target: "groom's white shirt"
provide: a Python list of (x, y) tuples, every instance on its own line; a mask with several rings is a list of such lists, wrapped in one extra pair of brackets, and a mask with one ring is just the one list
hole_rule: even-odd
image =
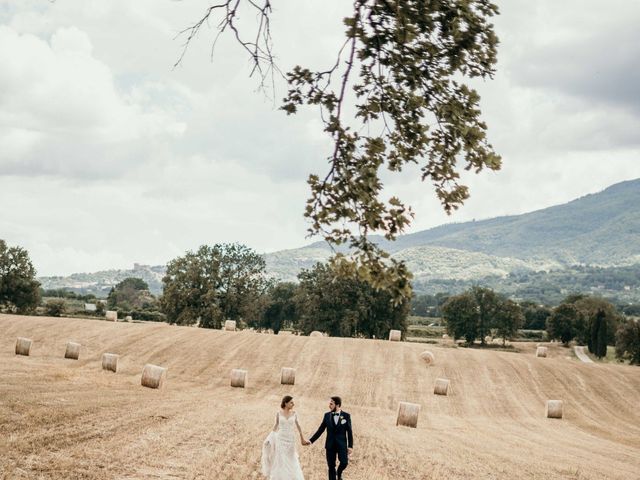
[[(335, 426), (336, 425), (338, 424), (341, 412), (341, 410), (334, 412), (332, 412), (332, 414), (334, 422)], [(336, 414), (338, 415), (335, 415)]]

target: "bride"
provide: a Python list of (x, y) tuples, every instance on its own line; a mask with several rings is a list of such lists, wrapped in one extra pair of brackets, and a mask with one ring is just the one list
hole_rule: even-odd
[(275, 424), (272, 431), (264, 442), (262, 454), (262, 473), (271, 480), (304, 480), (303, 474), (295, 445), (295, 429), (299, 431), (301, 444), (305, 446), (311, 444), (303, 436), (296, 414), (293, 410), (294, 404), (292, 396), (287, 395), (282, 399), (281, 410), (276, 413)]

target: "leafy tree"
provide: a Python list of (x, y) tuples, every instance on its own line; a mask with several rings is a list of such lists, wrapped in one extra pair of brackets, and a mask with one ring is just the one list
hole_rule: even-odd
[[(494, 322), (496, 316), (499, 310), (501, 299), (493, 290), (476, 286), (471, 289), (470, 293), (474, 297), (477, 307), (478, 314), (477, 319), (478, 324), (477, 333), (480, 338), (481, 344), (485, 344), (485, 337), (489, 334)], [(509, 318), (505, 316), (504, 319)]]
[(554, 309), (551, 315), (547, 320), (547, 331), (550, 339), (560, 339), (566, 346), (577, 335), (577, 325), (580, 325), (582, 321), (582, 314), (573, 303), (563, 303)]
[[(366, 281), (376, 288), (386, 288), (397, 303), (411, 297), (410, 275), (404, 263), (394, 260), (367, 237), (373, 232), (380, 232), (391, 241), (409, 225), (414, 213), (396, 197), (382, 199), (383, 187), (379, 172), (382, 167), (398, 173), (407, 165), (421, 164), (421, 180), (431, 180), (446, 213), (456, 209), (469, 197), (468, 188), (459, 182), (461, 162), (466, 170), (499, 169), (502, 161), (487, 141), (485, 123), (480, 120), (479, 95), (462, 81), (466, 78), (492, 77), (498, 42), (491, 19), (499, 10), (490, 0), (452, 0), (445, 2), (370, 0), (354, 0), (351, 13), (344, 19), (346, 38), (334, 66), (317, 71), (298, 66), (285, 75), (290, 88), (281, 108), (288, 114), (294, 114), (304, 105), (318, 108), (324, 131), (334, 143), (329, 158), (329, 171), (323, 175), (311, 174), (308, 180), (311, 192), (304, 215), (311, 220), (310, 234), (320, 234), (332, 245), (348, 244), (354, 251), (348, 259), (339, 254), (332, 260), (337, 273)], [(223, 0), (208, 8), (203, 18), (184, 31), (187, 45), (203, 26), (220, 14), (220, 19), (215, 21), (221, 33), (230, 30), (254, 63), (252, 73), (258, 72), (263, 84), (274, 68), (270, 32), (271, 0)], [(258, 15), (257, 30), (247, 34), (237, 21), (248, 9)]]
[(520, 303), (524, 317), (523, 329), (540, 330), (544, 330), (546, 325), (546, 320), (551, 314), (551, 309), (529, 301)]
[(51, 299), (46, 302), (45, 307), (45, 311), (48, 316), (56, 317), (60, 317), (64, 315), (66, 311), (66, 303), (64, 299), (60, 298), (54, 298), (56, 299)]
[(605, 337), (602, 341), (608, 344), (615, 344), (615, 334), (620, 316), (615, 306), (607, 300), (602, 298), (584, 295), (573, 303), (582, 314), (582, 323), (577, 326), (577, 339), (583, 344), (589, 344), (589, 337), (591, 336), (592, 326), (597, 316), (601, 315), (602, 320), (605, 324), (604, 328), (607, 333)]
[(497, 294), (491, 289), (475, 286), (462, 294), (450, 297), (443, 307), (444, 318), (447, 324), (447, 332), (456, 339), (463, 338), (469, 345), (480, 337), (481, 344), (485, 344), (485, 336), (494, 328), (497, 334), (503, 338), (503, 346), (506, 340), (515, 336), (523, 321), (522, 310), (518, 304)]
[(524, 321), (524, 316), (521, 307), (516, 303), (510, 300), (503, 300), (498, 305), (495, 312), (493, 320), (493, 326), (496, 330), (496, 336), (503, 338), (503, 347), (507, 339), (511, 339), (516, 336), (518, 330), (522, 325)]
[(268, 302), (263, 314), (260, 324), (262, 328), (271, 328), (276, 335), (284, 327), (290, 327), (297, 319), (297, 313), (295, 297), (297, 290), (297, 285), (290, 282), (281, 282), (272, 287), (267, 294)]
[(314, 330), (324, 331), (333, 336), (356, 336), (385, 338), (391, 329), (397, 329), (405, 332), (407, 328), (406, 320), (409, 309), (409, 302), (405, 301), (398, 304), (393, 304), (391, 295), (387, 291), (373, 289), (368, 283), (357, 279), (340, 276), (331, 265), (318, 263), (311, 269), (302, 271), (298, 277), (300, 282), (296, 296), (296, 301), (299, 320), (296, 326), (306, 334)]
[(19, 246), (9, 247), (4, 240), (0, 239), (0, 310), (5, 309), (12, 312), (23, 313), (33, 312), (40, 302), (40, 284), (36, 280), (36, 272), (32, 264), (27, 251)]
[(473, 343), (478, 336), (478, 308), (474, 296), (467, 292), (459, 295), (455, 295), (449, 298), (442, 308), (443, 312), (443, 317), (446, 322), (447, 328), (447, 333), (457, 340), (463, 337), (468, 344)]
[(414, 315), (428, 317), (440, 317), (442, 314), (441, 308), (448, 298), (449, 294), (443, 293), (438, 293), (434, 295), (414, 295), (411, 301), (411, 313)]
[(217, 244), (213, 246), (201, 246), (196, 253), (189, 251), (183, 256), (168, 262), (166, 275), (163, 279), (163, 294), (160, 301), (162, 309), (170, 323), (186, 325), (198, 323), (202, 327), (219, 329), (224, 319), (240, 319), (248, 311), (254, 298), (259, 298), (265, 291), (268, 285), (265, 275), (265, 262), (263, 258), (248, 247), (238, 244)]
[(607, 354), (608, 324), (606, 316), (603, 311), (599, 327), (596, 334), (595, 344), (596, 348), (595, 354), (599, 358), (604, 358)]
[(628, 358), (631, 364), (640, 365), (640, 324), (637, 320), (633, 319), (625, 322), (620, 325), (616, 333), (616, 342), (615, 346), (616, 352), (616, 356), (621, 359)]
[(589, 351), (599, 358), (606, 356), (607, 350), (607, 319), (605, 311), (603, 309), (599, 309), (596, 314), (595, 318), (591, 323), (591, 329), (588, 345)]
[(102, 301), (96, 301), (96, 308), (95, 312), (96, 316), (104, 316), (106, 312), (106, 310), (105, 303)]
[(157, 305), (157, 300), (149, 291), (149, 286), (145, 281), (139, 278), (129, 277), (118, 283), (110, 292), (107, 298), (107, 304), (110, 309), (114, 309), (118, 308), (122, 310), (154, 310)]

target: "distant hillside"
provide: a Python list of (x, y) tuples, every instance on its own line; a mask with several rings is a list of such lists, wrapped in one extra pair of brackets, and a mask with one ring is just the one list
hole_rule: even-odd
[(99, 297), (106, 297), (113, 286), (128, 277), (140, 278), (146, 282), (149, 286), (150, 292), (155, 295), (161, 294), (162, 290), (162, 279), (166, 270), (166, 266), (151, 266), (138, 264), (134, 264), (134, 268), (129, 270), (110, 270), (91, 273), (75, 273), (67, 277), (57, 276), (39, 278), (42, 288), (47, 289), (53, 289), (64, 288), (72, 290), (79, 293), (87, 294), (92, 293)]
[[(614, 185), (599, 193), (591, 194), (568, 203), (520, 215), (446, 225), (399, 237), (394, 243), (377, 236), (375, 240), (397, 258), (405, 260), (418, 279), (428, 270), (430, 277), (457, 278), (460, 268), (468, 270), (468, 276), (478, 278), (484, 275), (500, 275), (525, 268), (534, 271), (562, 268), (574, 265), (620, 266), (640, 263), (640, 179)], [(298, 271), (307, 265), (310, 251), (318, 258), (330, 256), (330, 248), (321, 241), (303, 248), (267, 254), (267, 260), (283, 278), (294, 278)], [(461, 253), (470, 252), (484, 254), (477, 256)], [(440, 247), (430, 249), (422, 247)]]
[[(636, 301), (640, 299), (640, 289), (636, 288), (635, 272), (640, 268), (640, 179), (614, 185), (599, 193), (588, 195), (568, 203), (520, 215), (446, 225), (399, 237), (396, 242), (388, 242), (379, 236), (374, 238), (397, 259), (405, 261), (414, 275), (415, 291), (457, 291), (479, 281), (516, 296), (543, 298), (550, 292), (555, 300), (565, 291), (573, 289), (572, 279), (581, 279), (574, 289), (584, 287), (605, 294)], [(113, 270), (91, 274), (75, 274), (69, 277), (46, 277), (40, 279), (44, 288), (70, 288), (78, 292), (93, 293), (105, 296), (114, 284), (129, 276), (138, 277), (149, 283), (152, 293), (160, 294), (165, 267), (136, 265), (132, 270)], [(329, 258), (333, 252), (325, 242), (317, 242), (301, 248), (265, 254), (268, 273), (275, 278), (295, 282), (299, 272)], [(607, 268), (608, 276), (617, 280), (602, 281), (600, 269), (581, 271), (583, 266)], [(629, 272), (623, 269), (632, 265), (633, 279), (628, 279)]]
[(609, 266), (637, 263), (640, 257), (640, 179), (613, 185), (601, 192), (585, 196), (568, 203), (520, 215), (494, 218), (487, 220), (446, 225), (400, 237), (397, 242), (380, 242), (392, 252), (415, 246), (432, 245), (523, 259), (549, 260), (567, 265), (584, 264)]

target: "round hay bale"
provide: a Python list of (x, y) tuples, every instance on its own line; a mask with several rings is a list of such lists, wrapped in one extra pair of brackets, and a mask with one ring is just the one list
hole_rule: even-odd
[(294, 385), (295, 383), (295, 369), (293, 368), (283, 367), (281, 370), (281, 384), (286, 385)]
[(432, 365), (433, 364), (435, 359), (434, 354), (430, 351), (424, 351), (420, 354), (420, 358), (428, 365)]
[(536, 357), (546, 358), (547, 356), (547, 347), (539, 346), (538, 346), (536, 350)]
[(105, 313), (105, 319), (108, 321), (112, 321), (117, 322), (118, 317), (117, 315), (117, 311), (113, 311), (107, 310)]
[(146, 364), (143, 369), (141, 379), (141, 385), (145, 387), (156, 389), (163, 387), (166, 380), (167, 372), (167, 368), (162, 367), (150, 364)]
[(389, 341), (401, 341), (401, 331), (399, 330), (390, 330), (389, 335)]
[(443, 334), (442, 337), (442, 339), (447, 340), (449, 339), (449, 335), (447, 334)]
[(66, 359), (73, 359), (78, 360), (79, 358), (80, 349), (81, 345), (78, 343), (72, 342), (68, 342), (66, 347), (65, 356)]
[(450, 382), (448, 379), (438, 378), (435, 383), (434, 390), (434, 394), (437, 395), (442, 395), (446, 396), (447, 395)]
[(563, 400), (548, 400), (546, 404), (546, 418), (554, 418), (561, 419), (563, 416)]
[(231, 320), (227, 320), (226, 322), (225, 320), (224, 330), (227, 331), (236, 331), (236, 321)]
[(32, 340), (24, 337), (18, 337), (16, 342), (15, 351), (15, 355), (21, 355), (28, 356), (30, 355), (30, 351), (32, 344)]
[(117, 373), (117, 370), (119, 355), (110, 353), (104, 353), (102, 357), (102, 369), (110, 371)]
[(128, 322), (130, 322), (134, 319), (131, 318), (133, 317), (129, 315), (130, 316), (125, 316), (125, 319), (124, 320)]
[(415, 404), (406, 402), (400, 402), (398, 410), (396, 426), (405, 426), (413, 428), (417, 428), (418, 418), (421, 406), (419, 404)]
[(486, 343), (491, 343), (492, 341), (492, 337), (490, 336), (485, 336), (484, 341)]
[(248, 371), (241, 369), (233, 369), (231, 372), (231, 387), (245, 388), (247, 383)]
[(323, 336), (322, 332), (318, 331), (313, 331), (308, 335), (311, 337), (323, 337)]

